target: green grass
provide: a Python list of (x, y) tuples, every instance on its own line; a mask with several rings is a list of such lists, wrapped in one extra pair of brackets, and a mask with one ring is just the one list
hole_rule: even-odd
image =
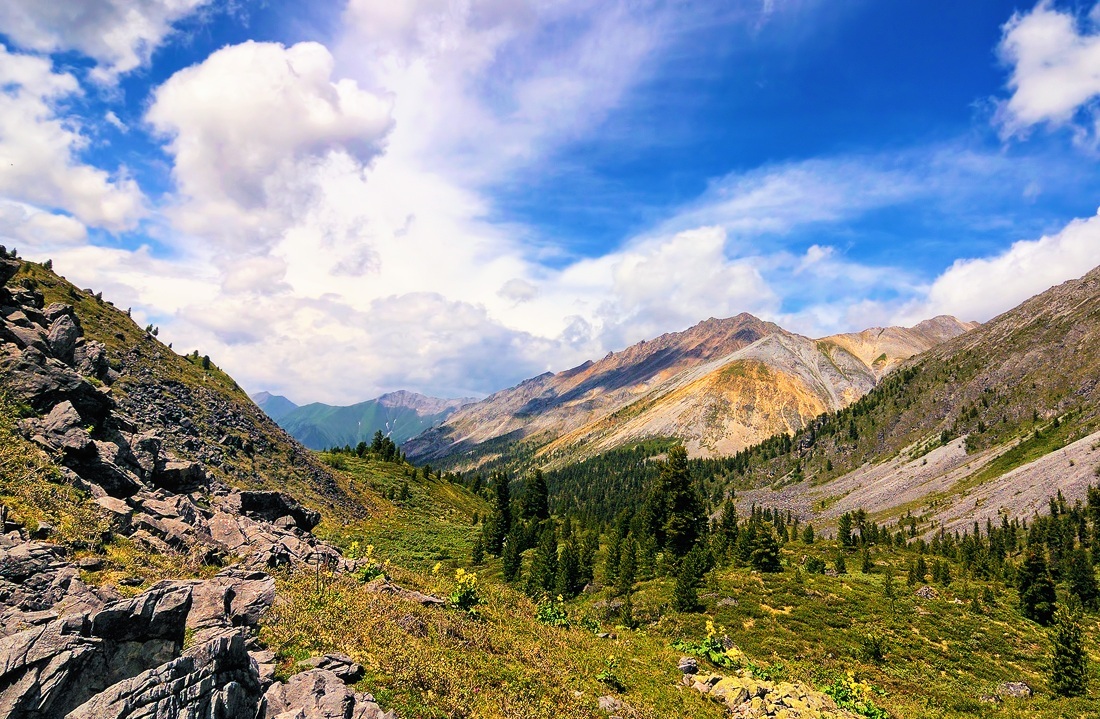
[(1035, 430), (1013, 447), (998, 456), (973, 475), (961, 481), (959, 489), (967, 489), (996, 478), (1058, 450), (1087, 435), (1092, 428), (1083, 428), (1076, 423), (1064, 422), (1057, 427), (1049, 425)]

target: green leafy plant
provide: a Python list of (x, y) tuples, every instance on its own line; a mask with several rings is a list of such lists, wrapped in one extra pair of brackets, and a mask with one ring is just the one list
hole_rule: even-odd
[(562, 594), (555, 599), (548, 598), (538, 604), (536, 615), (536, 620), (545, 625), (558, 627), (569, 628), (570, 624), (568, 613), (564, 605)]
[(467, 572), (462, 567), (455, 571), (455, 586), (448, 597), (449, 603), (453, 607), (476, 615), (475, 607), (480, 603), (480, 596), (477, 589), (477, 576)]
[(884, 695), (883, 691), (866, 682), (862, 682), (856, 679), (853, 673), (849, 672), (843, 679), (835, 680), (825, 685), (821, 691), (833, 698), (839, 708), (848, 710), (854, 713), (869, 719), (890, 719), (889, 713), (875, 704), (872, 698), (876, 695)]
[(698, 642), (692, 642), (685, 640), (677, 640), (671, 645), (678, 650), (705, 659), (718, 667), (728, 669), (738, 669), (747, 661), (744, 655), (735, 647), (726, 648), (717, 636), (717, 631), (713, 621), (707, 620), (707, 637)]
[(595, 675), (596, 680), (610, 687), (614, 690), (620, 692), (625, 691), (626, 687), (616, 673), (619, 665), (618, 658), (613, 655), (608, 658), (604, 669)]

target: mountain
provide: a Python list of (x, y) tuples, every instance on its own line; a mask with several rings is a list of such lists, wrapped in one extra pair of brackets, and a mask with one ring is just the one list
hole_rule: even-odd
[(262, 391), (252, 396), (253, 400), (259, 408), (272, 419), (277, 422), (283, 417), (299, 407), (283, 395), (274, 395), (266, 391)]
[[(1099, 267), (1078, 279), (1052, 288), (963, 335), (949, 340), (902, 364), (872, 392), (852, 406), (816, 421), (810, 430), (795, 434), (790, 453), (754, 462), (741, 484), (756, 484), (760, 489), (738, 493), (746, 502), (781, 502), (783, 506), (835, 520), (840, 514), (863, 507), (877, 516), (894, 516), (907, 510), (922, 516), (926, 526), (966, 527), (975, 520), (1000, 522), (1001, 517), (1027, 517), (1045, 508), (1049, 495), (1061, 491), (1068, 498), (1081, 498), (1088, 484), (1095, 481), (1100, 435), (1100, 272)], [(795, 475), (805, 479), (785, 487)]]
[[(370, 443), (375, 433), (380, 431), (398, 444), (439, 424), (461, 407), (477, 401), (473, 398), (441, 399), (402, 390), (382, 395), (378, 398), (348, 406), (335, 406), (319, 403), (313, 403), (299, 407), (292, 405), (289, 400), (263, 392), (256, 396), (257, 404), (266, 410), (270, 404), (278, 416), (271, 415), (284, 429), (304, 445), (312, 449), (325, 449), (338, 446), (354, 446), (361, 442)], [(289, 404), (291, 409), (281, 412)]]
[(864, 395), (897, 363), (976, 326), (946, 316), (908, 328), (878, 328), (814, 341), (744, 313), (729, 319), (709, 319), (683, 332), (666, 334), (561, 373), (540, 375), (459, 410), (442, 424), (403, 445), (410, 459), (466, 469), (514, 452), (520, 444), (554, 466), (643, 439), (668, 436), (682, 438), (692, 456), (713, 456), (733, 453), (776, 433), (798, 431), (812, 417), (847, 406)]

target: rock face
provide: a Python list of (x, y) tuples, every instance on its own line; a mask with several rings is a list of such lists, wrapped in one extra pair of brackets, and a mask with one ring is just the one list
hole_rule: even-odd
[[(212, 478), (203, 463), (182, 458), (170, 449), (209, 432), (181, 413), (167, 418), (165, 396), (184, 396), (189, 389), (168, 385), (154, 397), (145, 395), (146, 384), (132, 386), (123, 405), (111, 390), (120, 377), (107, 360), (106, 346), (86, 338), (72, 306), (56, 302), (44, 308), (43, 296), (34, 289), (5, 287), (20, 265), (0, 252), (0, 383), (8, 398), (34, 414), (19, 423), (23, 435), (51, 456), (63, 481), (93, 497), (113, 534), (127, 538), (140, 552), (199, 556), (207, 566), (237, 562), (208, 579), (161, 581), (134, 597), (123, 598), (115, 588), (90, 586), (81, 580), (81, 571), (97, 572), (104, 567), (98, 556), (74, 560), (68, 547), (48, 542), (51, 528), (42, 523), (31, 536), (0, 507), (0, 716), (18, 719), (176, 719), (253, 719), (262, 706), (281, 707), (269, 716), (374, 718), (386, 716), (369, 695), (357, 694), (342, 683), (362, 677), (362, 668), (349, 658), (335, 655), (320, 658), (315, 668), (274, 686), (275, 655), (256, 640), (257, 622), (275, 600), (275, 580), (266, 572), (271, 567), (322, 566), (334, 571), (354, 570), (356, 564), (310, 533), (321, 516), (282, 492), (240, 491)], [(255, 450), (235, 434), (225, 445), (234, 451)], [(143, 577), (128, 577), (117, 582), (128, 587), (145, 585)], [(279, 687), (267, 702), (264, 692)]]

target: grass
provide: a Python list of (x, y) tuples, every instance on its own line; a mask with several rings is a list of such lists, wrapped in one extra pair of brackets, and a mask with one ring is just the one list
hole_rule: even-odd
[[(691, 614), (671, 611), (672, 580), (656, 577), (636, 584), (633, 601), (638, 631), (614, 626), (606, 608), (608, 588), (566, 602), (572, 629), (537, 624), (532, 600), (500, 582), (498, 559), (476, 569), (468, 566), (469, 547), (477, 532), (468, 522), (474, 510), (483, 516), (488, 505), (459, 486), (419, 479), (409, 485), (410, 499), (403, 503), (380, 499), (375, 516), (359, 525), (344, 527), (337, 540), (375, 544), (397, 584), (445, 597), (451, 588), (454, 567), (465, 567), (479, 574), (480, 620), (454, 609), (428, 609), (393, 597), (372, 594), (351, 578), (331, 578), (320, 593), (312, 575), (280, 577), (278, 608), (264, 620), (263, 638), (278, 652), (283, 673), (313, 653), (342, 650), (369, 668), (360, 686), (402, 716), (439, 717), (599, 716), (595, 698), (614, 691), (594, 678), (614, 655), (625, 691), (616, 696), (633, 708), (631, 716), (722, 716), (719, 707), (680, 687), (675, 664), (682, 652), (671, 648), (676, 640), (701, 641), (710, 619), (740, 648), (760, 675), (803, 682), (819, 689), (841, 682), (850, 672), (879, 691), (874, 702), (897, 719), (1086, 717), (1094, 714), (1094, 698), (1051, 698), (1044, 668), (1048, 649), (1045, 630), (1018, 615), (1014, 589), (996, 581), (961, 579), (961, 568), (952, 563), (953, 584), (937, 587), (939, 599), (920, 600), (905, 583), (905, 567), (914, 554), (902, 549), (872, 549), (875, 567), (870, 574), (810, 575), (799, 568), (806, 557), (819, 557), (832, 567), (837, 549), (834, 542), (788, 543), (782, 550), (785, 571), (770, 576), (731, 566), (711, 571), (700, 591), (704, 609)], [(391, 491), (407, 479), (398, 466), (350, 458), (342, 474), (372, 493)], [(1037, 692), (1034, 698), (992, 704), (980, 700), (1006, 681), (1025, 681)], [(1085, 617), (1094, 693), (1100, 688), (1099, 623), (1095, 613)], [(580, 627), (580, 618), (598, 622), (617, 639), (601, 639)], [(896, 600), (884, 597), (885, 573), (893, 575)], [(975, 601), (988, 586), (996, 599), (990, 606)], [(875, 661), (867, 645), (882, 646), (883, 661)], [(436, 577), (429, 570), (436, 561), (446, 568)], [(860, 563), (853, 554), (846, 563), (854, 571)], [(717, 671), (700, 659), (701, 671)]]

